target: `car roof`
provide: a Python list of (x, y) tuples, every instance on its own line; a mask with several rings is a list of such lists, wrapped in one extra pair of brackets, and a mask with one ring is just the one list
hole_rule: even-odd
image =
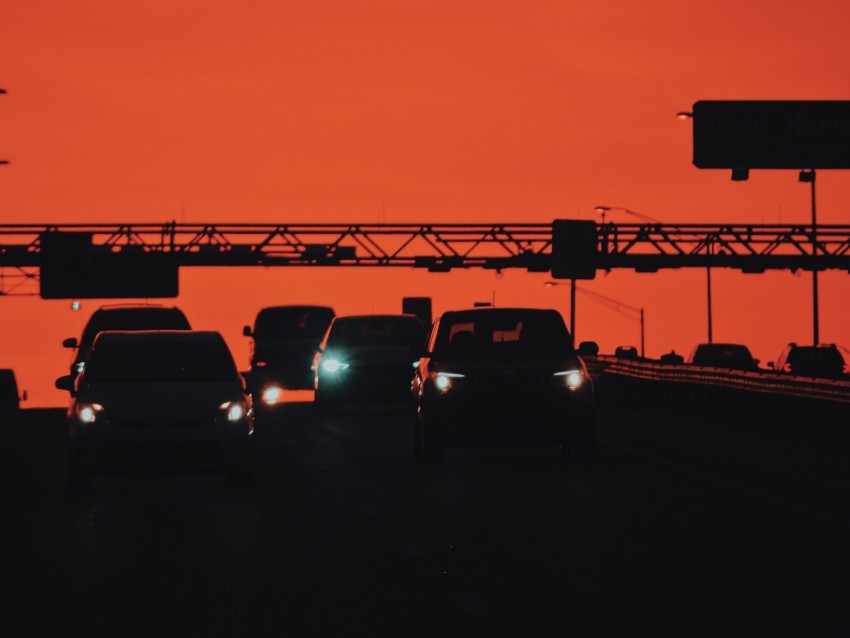
[(104, 306), (97, 309), (92, 316), (96, 315), (134, 313), (149, 313), (178, 313), (183, 314), (181, 309), (175, 306), (166, 306), (160, 305), (128, 304), (124, 305)]
[(379, 321), (405, 319), (403, 320), (413, 319), (419, 322), (419, 318), (415, 315), (411, 314), (360, 314), (358, 315), (348, 315), (338, 316), (334, 318), (334, 323), (350, 321), (362, 321), (366, 320), (371, 321)]
[(333, 308), (331, 306), (311, 304), (286, 304), (282, 305), (266, 306), (260, 309), (258, 313), (291, 310), (306, 310), (329, 311), (333, 312)]
[(458, 310), (446, 311), (441, 315), (441, 318), (455, 319), (460, 318), (467, 318), (472, 319), (483, 316), (540, 315), (556, 315), (561, 316), (557, 310), (551, 309), (532, 308), (522, 307), (515, 307), (495, 308), (490, 307), (486, 308), (478, 308)]

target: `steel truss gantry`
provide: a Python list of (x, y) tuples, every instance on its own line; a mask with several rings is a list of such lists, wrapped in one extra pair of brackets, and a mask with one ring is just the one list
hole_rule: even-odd
[[(42, 255), (42, 238), (48, 233), (90, 235), (92, 253), (158, 256), (179, 266), (324, 266), (424, 268), (432, 272), (446, 272), (455, 268), (524, 269), (533, 272), (549, 272), (552, 262), (552, 223), (435, 224), (381, 224), (329, 223), (262, 224), (220, 223), (201, 224), (168, 222), (162, 223), (82, 224), (0, 224), (0, 295), (36, 294)], [(601, 270), (622, 268), (651, 273), (663, 268), (726, 267), (756, 273), (771, 269), (808, 270), (842, 269), (850, 272), (850, 225), (660, 224), (619, 224), (596, 224), (597, 243), (594, 267)]]

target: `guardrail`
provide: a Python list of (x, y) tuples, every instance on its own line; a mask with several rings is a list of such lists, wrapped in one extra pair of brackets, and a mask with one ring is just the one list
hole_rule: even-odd
[(649, 409), (696, 410), (729, 416), (799, 422), (850, 425), (850, 380), (815, 379), (766, 370), (754, 372), (679, 364), (664, 364), (654, 361), (632, 360), (602, 355), (585, 359), (590, 373), (596, 381), (598, 402), (602, 405), (608, 404), (636, 408), (644, 406)]

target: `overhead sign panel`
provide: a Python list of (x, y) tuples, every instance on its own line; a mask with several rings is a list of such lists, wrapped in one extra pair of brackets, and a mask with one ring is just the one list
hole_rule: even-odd
[(595, 222), (590, 220), (554, 220), (552, 228), (551, 274), (554, 279), (594, 279), (596, 273), (598, 253), (598, 236)]
[(147, 252), (136, 246), (124, 246), (114, 251), (109, 247), (92, 246), (92, 233), (64, 232), (51, 231), (40, 234), (40, 296), (45, 299), (126, 298), (143, 298), (174, 297), (178, 295), (178, 265), (162, 254)]
[(697, 101), (693, 108), (693, 164), (700, 168), (757, 169), (850, 169), (850, 101), (757, 101)]

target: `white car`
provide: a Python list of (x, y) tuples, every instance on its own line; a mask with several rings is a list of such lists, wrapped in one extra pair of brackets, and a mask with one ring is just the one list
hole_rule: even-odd
[(228, 347), (219, 333), (208, 331), (106, 331), (99, 334), (85, 362), (84, 371), (75, 378), (71, 374), (57, 379), (57, 387), (71, 392), (72, 397), (68, 412), (70, 440), (70, 486), (76, 490), (88, 488), (90, 476), (128, 470), (156, 471), (223, 472), (237, 485), (250, 484), (251, 474), (248, 458), (248, 443), (254, 428), (252, 403)]

